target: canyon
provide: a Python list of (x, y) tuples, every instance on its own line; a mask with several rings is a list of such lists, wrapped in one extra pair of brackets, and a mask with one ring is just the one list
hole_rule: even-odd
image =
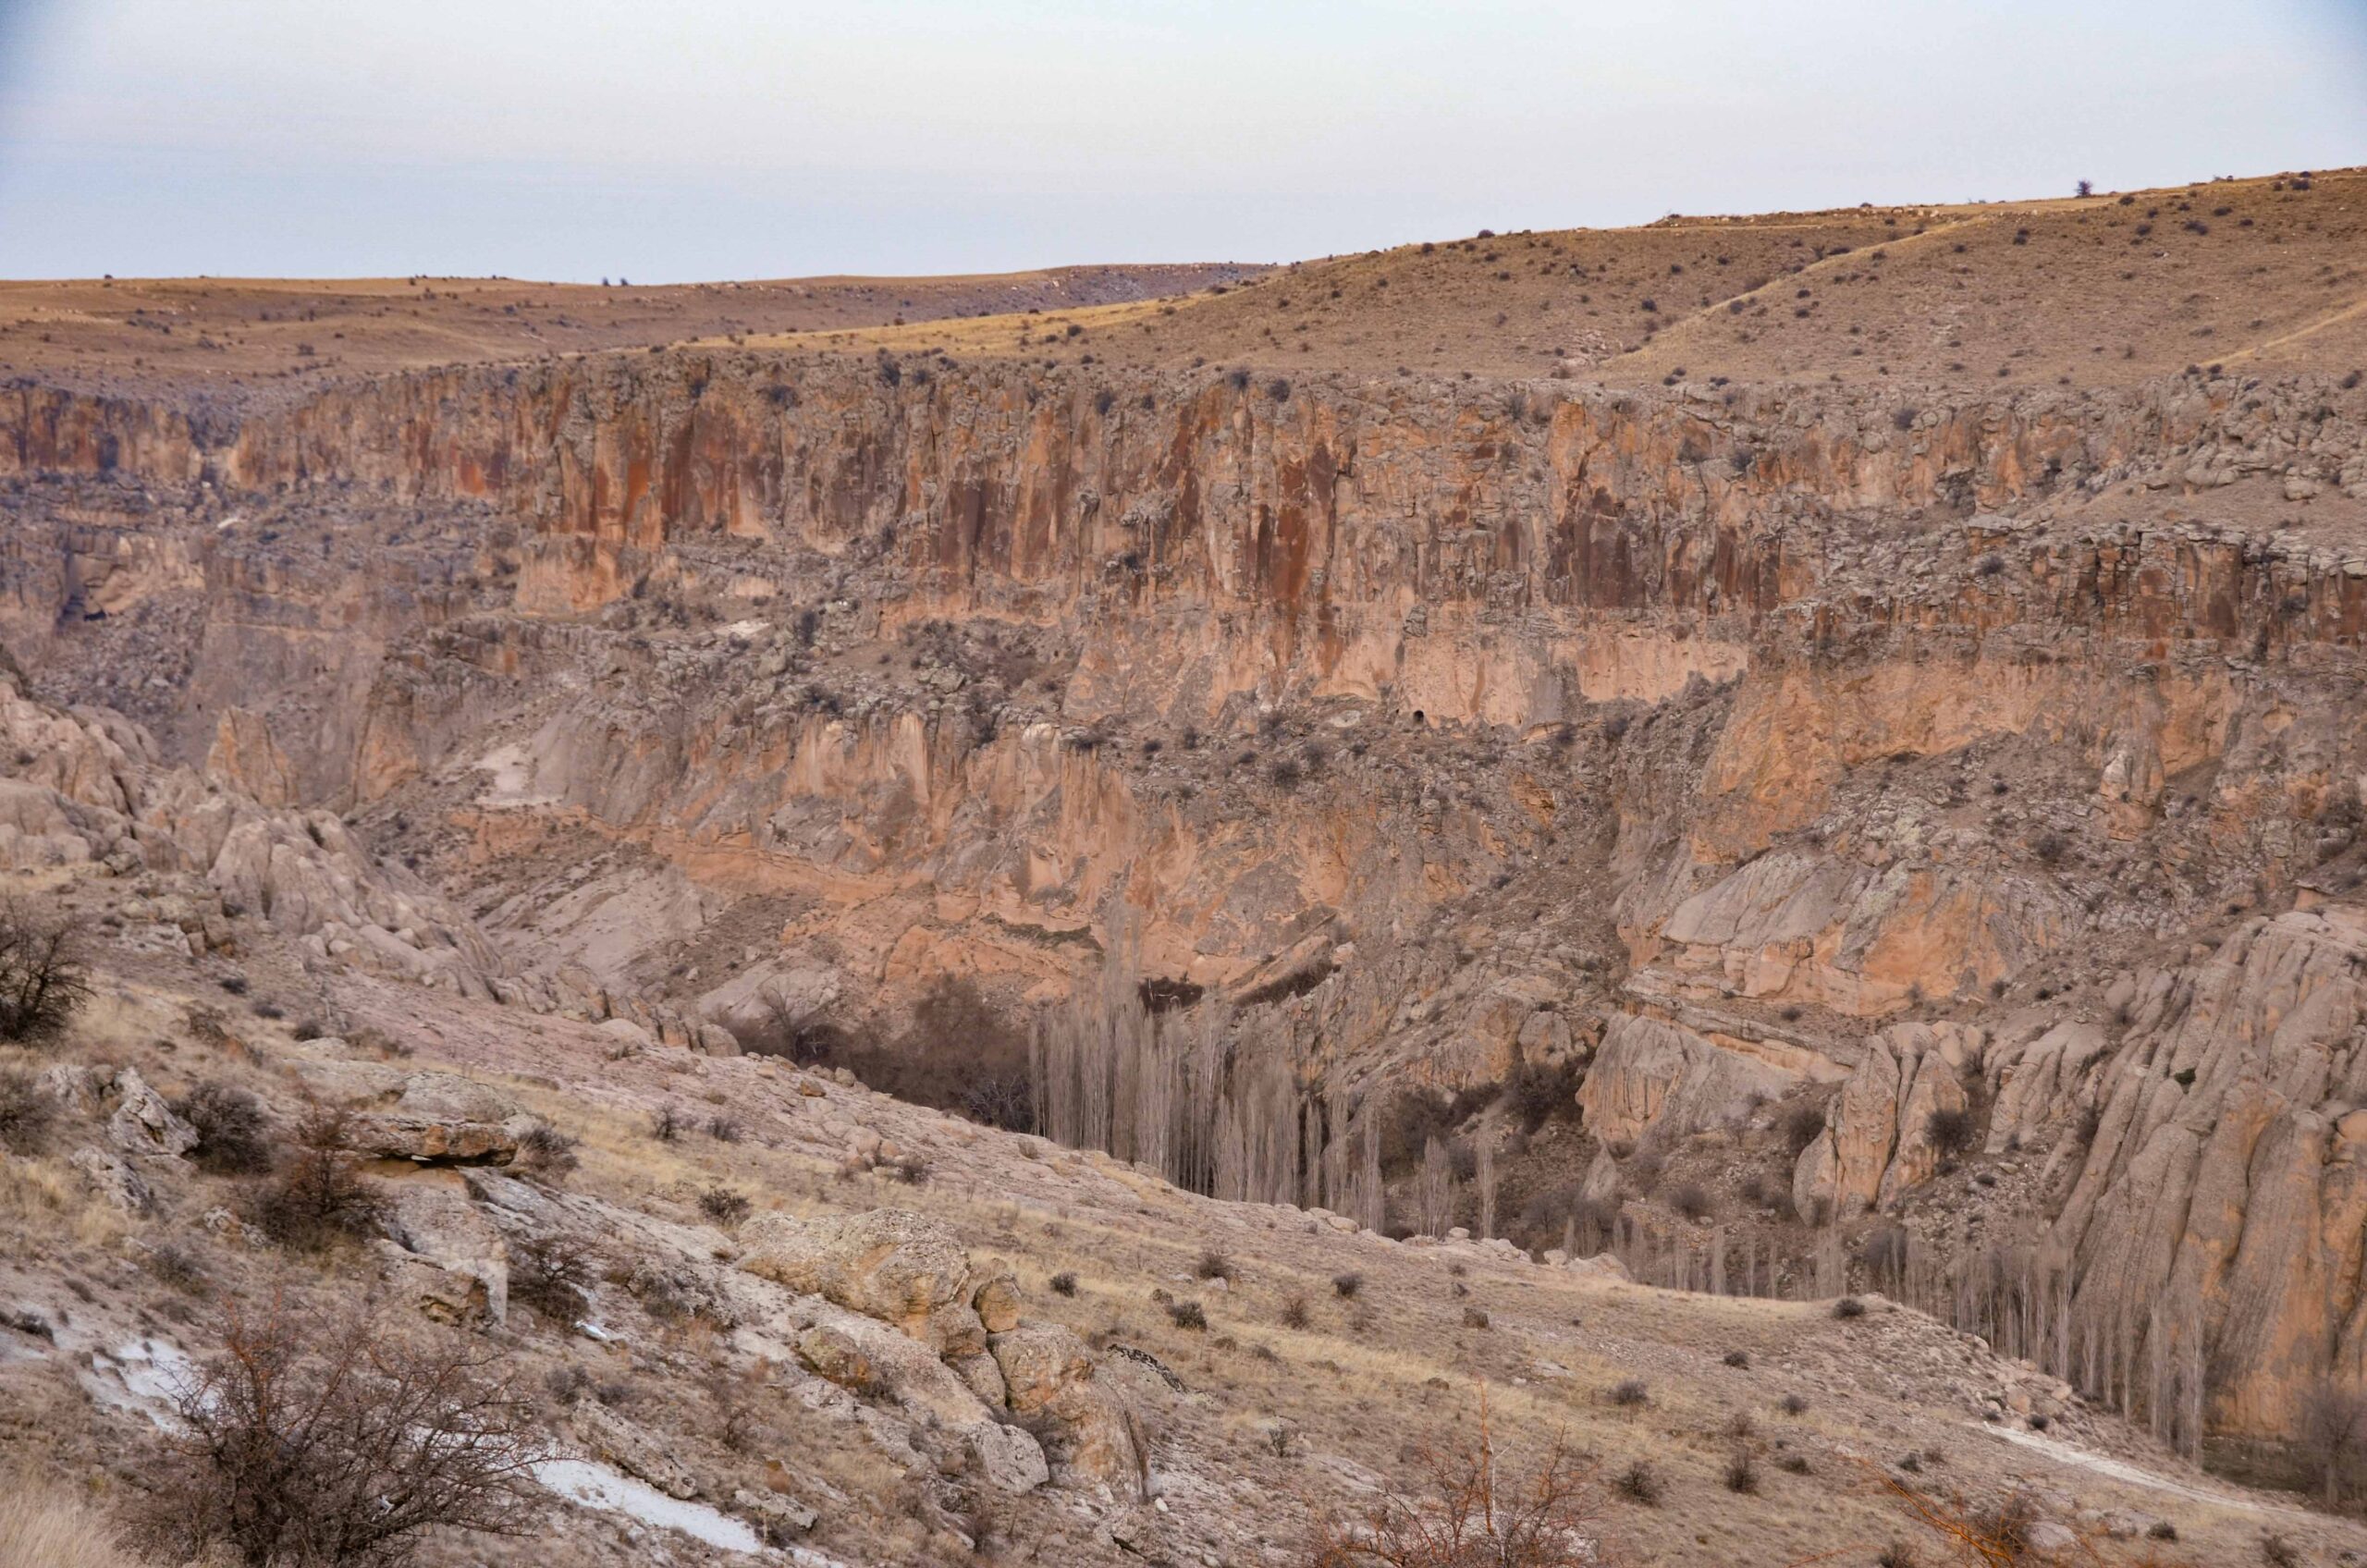
[[(630, 1039), (698, 1074), (764, 1072), (781, 1033), (967, 1072), (978, 1041), (929, 1034), (957, 991), (980, 1040), (1072, 1033), (1208, 1066), (1205, 1159), (1100, 1128), (1090, 1169), (1208, 1216), (1223, 1197), (1430, 1243), (1453, 1224), (1530, 1259), (1608, 1252), (1643, 1282), (1720, 1301), (1879, 1292), (2024, 1364), (2059, 1413), (2245, 1480), (2291, 1481), (2312, 1409), (2367, 1386), (2367, 341), (2360, 336), (2367, 175), (2324, 172), (2068, 202), (1848, 212), (1471, 239), (1271, 269), (1165, 269), (1151, 282), (978, 316), (985, 287), (814, 325), (704, 322), (693, 334), (522, 357), (493, 339), (439, 363), (382, 358), (358, 312), (345, 362), (302, 374), (139, 368), (95, 326), (81, 362), (0, 343), (0, 864), (31, 888), (143, 888), (125, 919), (201, 970), (263, 920), (290, 986), (399, 1033), (407, 986), (456, 1038)], [(742, 1268), (832, 1307), (801, 1331), (864, 1342), (912, 1391), (1001, 1443), (973, 1394), (991, 1339), (994, 1397), (1060, 1411), (1056, 1455), (1106, 1480), (1137, 1463), (1123, 1415), (1088, 1385), (1083, 1344), (1019, 1342), (1016, 1313), (884, 1331), (808, 1261)], [(984, 1163), (972, 1124), (882, 1101), (882, 1118)], [(1258, 322), (1319, 315), (1304, 354)], [(531, 1200), (473, 1176), (481, 1208)]]

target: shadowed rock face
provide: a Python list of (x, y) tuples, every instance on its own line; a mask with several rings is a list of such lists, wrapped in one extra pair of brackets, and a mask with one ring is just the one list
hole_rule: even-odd
[[(935, 975), (978, 974), (1011, 1002), (1063, 997), (1109, 954), (1255, 1010), (1264, 1047), (1333, 1083), (1468, 1084), (1600, 1046), (1579, 1096), (1597, 1137), (1644, 1141), (1747, 1122), (1760, 1098), (1829, 1095), (1826, 1125), (1790, 1170), (1795, 1200), (1845, 1216), (1911, 1207), (1938, 1168), (1933, 1113), (1975, 1113), (1992, 1147), (2062, 1140), (2091, 1102), (2104, 1123), (2042, 1205), (2103, 1304), (2190, 1292), (2227, 1367), (2215, 1415), (2230, 1429), (2275, 1430), (2320, 1369), (2360, 1370), (2350, 1341), (2347, 1092), (2331, 1013), (2300, 1027), (2280, 981), (2228, 982), (2206, 1034), (2246, 1040), (2243, 1069), (2132, 1066), (2189, 1038), (2207, 973), (2336, 962), (2250, 956), (2340, 947), (2342, 903), (2226, 936), (2226, 913), (2345, 893), (2359, 781), (2367, 561), (2343, 529), (2253, 505), (2307, 484), (2350, 506), (2367, 395), (2326, 378), (2171, 380), (2114, 393), (1905, 398), (1782, 386), (1701, 396), (1400, 379), (1271, 387), (1222, 375), (875, 365), (681, 352), (409, 375), (227, 411), (14, 388), (0, 397), (0, 474), (27, 480), (21, 524), (0, 549), (0, 623), (39, 680), (116, 698), (98, 652), (144, 636), (187, 677), (136, 694), (164, 761), (203, 762), (243, 802), (204, 862), (217, 886), (350, 929), (366, 897), (325, 868), (365, 831), (466, 889), (482, 939), (515, 963), (519, 993), (599, 1012), (664, 990), (677, 1035), (785, 995), (846, 1013), (896, 1013)], [(103, 851), (57, 804), (124, 789), (103, 724), (0, 778), (0, 847), (20, 857)], [(2120, 969), (2147, 977), (2128, 1026), (2055, 1002)]]

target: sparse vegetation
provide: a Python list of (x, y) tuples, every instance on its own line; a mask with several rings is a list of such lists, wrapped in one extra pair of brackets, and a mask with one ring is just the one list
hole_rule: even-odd
[(206, 1080), (171, 1102), (171, 1109), (192, 1126), (201, 1139), (191, 1156), (202, 1168), (218, 1174), (252, 1174), (268, 1170), (274, 1162), (269, 1119), (260, 1100), (250, 1092), (217, 1080)]
[(529, 1401), (495, 1370), (502, 1353), (458, 1335), (390, 1328), (364, 1316), (336, 1321), (303, 1313), (276, 1299), (252, 1314), (233, 1309), (223, 1325), (219, 1350), (175, 1403), (181, 1427), (169, 1440), (173, 1458), (153, 1496), (153, 1525), (160, 1538), (186, 1555), (218, 1551), (251, 1568), (290, 1568), (330, 1563), (397, 1568), (411, 1562), (430, 1527), (522, 1536), (546, 1507), (532, 1468), (547, 1454)]
[(1944, 1158), (1959, 1158), (1972, 1148), (1977, 1139), (1978, 1128), (1973, 1113), (1968, 1109), (1943, 1107), (1931, 1111), (1926, 1126), (1926, 1134), (1934, 1150)]
[(1594, 1466), (1557, 1440), (1527, 1474), (1513, 1473), (1495, 1454), (1484, 1403), (1475, 1439), (1454, 1451), (1425, 1449), (1417, 1458), (1423, 1483), (1414, 1497), (1392, 1489), (1358, 1521), (1330, 1517), (1319, 1525), (1302, 1561), (1305, 1568), (1451, 1568), (1462, 1564), (1492, 1568), (1599, 1568), (1606, 1562), (1599, 1549), (1600, 1501)]
[(700, 1193), (697, 1203), (701, 1214), (710, 1222), (724, 1230), (734, 1230), (752, 1213), (752, 1201), (744, 1194), (720, 1185), (708, 1187)]
[(69, 1018), (89, 1000), (92, 991), (89, 971), (82, 960), (83, 931), (78, 924), (61, 915), (43, 914), (24, 901), (0, 901), (0, 1040), (40, 1043), (61, 1033)]
[(55, 1121), (56, 1102), (43, 1089), (32, 1073), (22, 1069), (0, 1068), (0, 1149), (21, 1157), (40, 1153)]
[(1662, 1500), (1664, 1488), (1660, 1473), (1649, 1461), (1637, 1460), (1624, 1468), (1616, 1478), (1615, 1488), (1620, 1496), (1646, 1507), (1656, 1507)]
[(324, 1109), (313, 1112), (299, 1126), (297, 1151), (251, 1198), (249, 1218), (258, 1230), (276, 1243), (299, 1252), (318, 1253), (341, 1241), (354, 1240), (375, 1230), (382, 1204), (375, 1187), (357, 1173), (354, 1158), (345, 1150), (347, 1120), (341, 1111)]

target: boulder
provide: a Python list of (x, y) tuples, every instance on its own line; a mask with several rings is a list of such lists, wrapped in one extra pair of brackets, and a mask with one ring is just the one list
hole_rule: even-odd
[(85, 1187), (114, 1207), (128, 1213), (141, 1213), (152, 1207), (153, 1195), (145, 1184), (122, 1158), (95, 1145), (82, 1145), (70, 1156), (68, 1162)]
[(1601, 1141), (1635, 1140), (1658, 1128), (1678, 1136), (1743, 1120), (1757, 1101), (1780, 1097), (1801, 1082), (1799, 1074), (1755, 1056), (1730, 1049), (1679, 1023), (1639, 1014), (1620, 1014), (1611, 1021), (1597, 1058), (1577, 1094), (1586, 1126)]
[(135, 1069), (126, 1067), (116, 1072), (112, 1090), (117, 1103), (108, 1123), (109, 1138), (119, 1147), (133, 1153), (153, 1153), (178, 1158), (193, 1150), (201, 1140), (196, 1129), (174, 1112)]
[(1049, 1323), (1027, 1322), (991, 1336), (988, 1344), (1006, 1388), (1007, 1406), (1025, 1422), (1049, 1426), (1053, 1456), (1065, 1476), (1110, 1485), (1130, 1484), (1139, 1476), (1141, 1459), (1124, 1403), (1095, 1381), (1096, 1363), (1082, 1341), (1066, 1328)]
[(406, 1071), (354, 1062), (307, 1062), (298, 1068), (306, 1084), (323, 1096), (350, 1109), (344, 1134), (346, 1147), (362, 1156), (441, 1164), (509, 1163), (534, 1121), (496, 1089), (452, 1072)]
[(485, 1280), (475, 1273), (444, 1265), (432, 1258), (411, 1253), (391, 1240), (374, 1238), (368, 1247), (377, 1265), (379, 1276), (391, 1298), (433, 1320), (462, 1327), (475, 1327), (492, 1319), (492, 1304)]
[(592, 1457), (608, 1464), (677, 1500), (689, 1499), (698, 1490), (694, 1477), (667, 1452), (660, 1439), (597, 1403), (579, 1403), (570, 1416), (570, 1426), (579, 1442)]
[(1006, 1275), (975, 1269), (954, 1230), (944, 1221), (901, 1209), (877, 1209), (861, 1214), (803, 1220), (769, 1214), (743, 1228), (741, 1268), (800, 1292), (820, 1296), (848, 1309), (895, 1326), (940, 1355), (959, 1356), (985, 1351), (987, 1330), (977, 1304), (981, 1295), (999, 1321), (1016, 1310)]

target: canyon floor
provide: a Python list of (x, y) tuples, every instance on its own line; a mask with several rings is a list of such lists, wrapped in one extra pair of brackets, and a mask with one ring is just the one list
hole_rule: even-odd
[(2367, 173), (2336, 169), (2041, 201), (1664, 220), (1642, 228), (1482, 235), (1317, 261), (651, 288), (439, 278), (0, 282), (0, 926), (69, 929), (91, 997), (55, 1034), (0, 1047), (0, 1563), (19, 1512), (135, 1562), (187, 1558), (185, 1385), (258, 1322), (345, 1323), (462, 1352), (513, 1378), (549, 1512), (528, 1537), (430, 1530), (428, 1562), (1309, 1563), (1311, 1531), (1428, 1488), (1423, 1456), (1489, 1440), (1510, 1474), (1565, 1442), (1585, 1473), (1582, 1552), (1639, 1562), (2356, 1562), (2367, 1451)]

